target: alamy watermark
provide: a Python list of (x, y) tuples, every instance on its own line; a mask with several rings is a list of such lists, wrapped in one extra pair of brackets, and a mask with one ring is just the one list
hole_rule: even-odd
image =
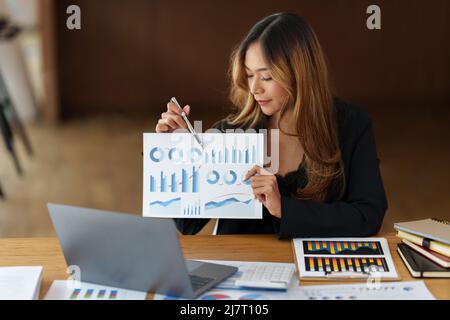
[(81, 10), (79, 6), (77, 5), (71, 5), (67, 7), (66, 12), (69, 15), (66, 21), (66, 25), (69, 30), (81, 30)]
[[(366, 14), (368, 15), (366, 22), (366, 27), (370, 30), (381, 30), (381, 10), (380, 6), (376, 5), (369, 5), (366, 10)], [(68, 15), (66, 22), (66, 25), (69, 30), (81, 30), (81, 8), (77, 5), (71, 5), (67, 7), (66, 12)]]
[(77, 289), (81, 288), (81, 270), (79, 266), (77, 265), (69, 265), (66, 271), (69, 275), (66, 282), (66, 286), (70, 289)]
[[(209, 142), (207, 138), (210, 133), (224, 133), (220, 142), (224, 146), (224, 150), (227, 143), (227, 134), (252, 134), (256, 133), (263, 134), (264, 138), (264, 149), (263, 166), (266, 171), (271, 174), (275, 174), (278, 173), (279, 167), (279, 135), (280, 137), (279, 129), (261, 129), (257, 130), (252, 128), (248, 129), (226, 129), (225, 132), (215, 128), (210, 128), (205, 131), (201, 138), (203, 146), (206, 148)], [(180, 156), (175, 159), (174, 164), (183, 164), (184, 162), (188, 162), (192, 160), (189, 156), (182, 157)], [(194, 121), (194, 129), (196, 133), (203, 133), (202, 121)], [(192, 134), (188, 144), (190, 145), (184, 146), (189, 149), (193, 149), (197, 146), (197, 142)], [(180, 128), (174, 130), (173, 133), (187, 133), (190, 131)], [(171, 139), (176, 139), (176, 136), (172, 135)], [(215, 144), (218, 144), (217, 140), (215, 140)], [(178, 141), (173, 141), (175, 145)]]
[(366, 21), (366, 25), (369, 30), (381, 30), (381, 8), (377, 5), (371, 5), (367, 7), (366, 12), (369, 16)]

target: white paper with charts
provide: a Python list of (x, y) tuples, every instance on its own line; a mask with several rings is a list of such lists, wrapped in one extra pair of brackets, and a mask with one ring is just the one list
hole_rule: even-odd
[(293, 242), (300, 278), (309, 279), (322, 279), (345, 278), (351, 279), (358, 278), (375, 277), (381, 279), (398, 279), (398, 275), (389, 250), (388, 242), (383, 238), (295, 238)]
[(143, 190), (143, 216), (148, 217), (181, 218), (227, 218), (262, 219), (262, 204), (254, 198), (253, 192), (249, 181), (243, 180), (247, 171), (255, 165), (263, 166), (264, 135), (255, 133), (211, 133), (199, 134), (203, 147), (198, 144), (191, 134), (179, 133), (166, 134), (150, 133), (144, 133)]

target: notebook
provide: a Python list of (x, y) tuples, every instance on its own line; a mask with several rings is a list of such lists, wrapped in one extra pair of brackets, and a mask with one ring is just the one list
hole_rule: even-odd
[(445, 244), (450, 245), (450, 222), (443, 220), (430, 218), (428, 219), (418, 220), (414, 221), (398, 223), (394, 223), (394, 228), (399, 231), (403, 231), (424, 237), (425, 238), (441, 242)]
[(450, 269), (442, 267), (426, 258), (412, 249), (407, 246), (406, 244), (400, 243), (397, 248), (397, 251), (413, 277), (426, 278), (450, 278)]
[(450, 257), (450, 245), (444, 244), (444, 243), (420, 236), (410, 233), (404, 231), (398, 230), (397, 235), (397, 236), (403, 240), (407, 240), (411, 242), (431, 250), (438, 253), (442, 254), (448, 257)]
[(433, 251), (427, 248), (413, 243), (405, 239), (402, 239), (403, 244), (404, 243), (419, 253), (431, 260), (435, 262), (441, 266), (446, 268), (450, 268), (450, 258), (446, 256)]

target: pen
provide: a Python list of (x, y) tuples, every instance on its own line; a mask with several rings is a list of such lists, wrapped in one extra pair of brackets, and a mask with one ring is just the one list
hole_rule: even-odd
[(200, 140), (197, 134), (191, 124), (182, 108), (174, 96), (173, 98), (172, 96), (171, 100), (182, 112), (181, 116), (186, 123), (188, 127), (189, 130), (194, 137), (198, 143), (202, 148), (203, 150), (203, 145)]

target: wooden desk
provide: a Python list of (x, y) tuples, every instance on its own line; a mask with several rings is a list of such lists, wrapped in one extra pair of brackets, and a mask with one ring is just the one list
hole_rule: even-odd
[[(186, 259), (207, 259), (230, 260), (259, 261), (294, 262), (293, 251), (291, 241), (281, 241), (271, 235), (249, 235), (211, 236), (181, 236), (180, 240)], [(60, 280), (67, 279), (66, 264), (58, 240), (54, 238), (17, 238), (15, 239), (0, 239), (0, 266), (42, 265), (44, 267), (40, 298), (43, 299), (53, 280)], [(393, 233), (378, 236), (387, 238), (395, 265), (403, 281), (408, 281), (413, 279), (398, 255), (396, 251), (396, 244), (398, 240)], [(425, 283), (434, 296), (439, 299), (450, 299), (450, 279), (426, 279)], [(301, 281), (302, 285), (332, 284), (331, 282)], [(149, 293), (148, 298), (153, 297)]]

